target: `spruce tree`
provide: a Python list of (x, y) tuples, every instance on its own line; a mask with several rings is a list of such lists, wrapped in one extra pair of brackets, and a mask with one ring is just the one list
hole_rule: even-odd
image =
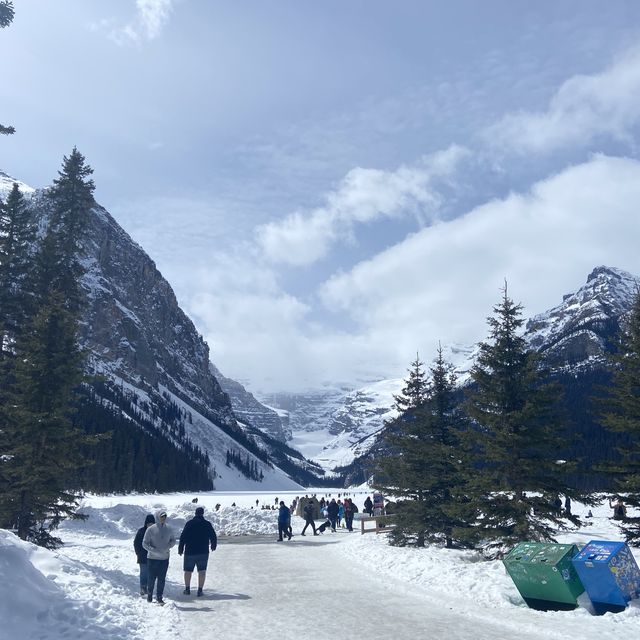
[[(631, 311), (620, 329), (618, 352), (612, 356), (613, 372), (612, 384), (609, 391), (609, 397), (605, 399), (603, 422), (608, 429), (626, 435), (627, 443), (618, 449), (620, 460), (607, 466), (606, 470), (614, 479), (616, 487), (629, 506), (640, 508), (640, 292), (635, 296)], [(629, 542), (640, 543), (640, 517), (629, 514), (620, 524)]]
[(12, 352), (21, 327), (26, 323), (31, 297), (26, 287), (33, 262), (32, 255), (35, 230), (27, 204), (17, 184), (14, 184), (5, 204), (0, 201), (0, 361), (7, 354)]
[[(476, 466), (469, 470), (467, 490), (472, 503), (480, 514), (473, 530), (468, 531), (471, 542), (479, 542), (489, 555), (498, 555), (515, 542), (525, 540), (552, 541), (555, 530), (562, 522), (562, 515), (553, 502), (559, 494), (589, 502), (588, 498), (569, 486), (567, 482), (568, 462), (559, 460), (557, 452), (564, 447), (562, 417), (558, 410), (559, 392), (556, 386), (549, 383), (536, 354), (529, 350), (522, 334), (522, 306), (509, 299), (505, 283), (502, 299), (494, 308), (494, 316), (488, 318), (490, 341), (480, 343), (477, 357), (471, 371), (472, 383), (465, 408), (475, 424), (466, 434), (467, 448), (475, 454)], [(575, 516), (569, 516), (574, 523), (580, 522)]]
[(459, 433), (465, 424), (459, 408), (456, 377), (452, 365), (445, 360), (440, 346), (436, 358), (430, 369), (430, 379), (426, 378), (419, 360), (413, 362), (409, 378), (402, 394), (396, 398), (396, 408), (403, 412), (389, 428), (386, 439), (394, 455), (382, 459), (380, 463), (381, 477), (385, 479), (385, 485), (378, 488), (399, 498), (394, 530), (390, 534), (390, 543), (401, 546), (411, 544), (422, 547), (427, 542), (444, 542), (447, 547), (455, 545), (454, 532), (467, 524), (460, 518), (462, 511), (454, 508), (460, 499), (462, 478), (460, 469), (462, 461), (459, 445)]
[(63, 168), (51, 191), (51, 213), (48, 230), (38, 256), (33, 284), (35, 306), (32, 317), (15, 343), (16, 357), (9, 388), (4, 391), (7, 400), (0, 409), (0, 428), (3, 435), (0, 446), (0, 482), (4, 490), (0, 496), (0, 525), (16, 528), (20, 537), (48, 547), (56, 547), (60, 542), (51, 533), (65, 517), (75, 517), (78, 496), (69, 488), (78, 469), (86, 464), (85, 447), (97, 439), (87, 436), (72, 423), (77, 392), (83, 377), (83, 356), (78, 346), (78, 331), (83, 295), (79, 280), (83, 272), (78, 255), (93, 198), (93, 183), (88, 177), (92, 171), (84, 162), (84, 158), (74, 149), (70, 157), (64, 158)]

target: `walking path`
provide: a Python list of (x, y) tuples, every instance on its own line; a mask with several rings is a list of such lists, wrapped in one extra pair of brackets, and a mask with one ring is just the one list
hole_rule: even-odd
[[(348, 565), (337, 547), (346, 536), (326, 534), (320, 538), (295, 536), (291, 542), (275, 543), (271, 536), (221, 540), (218, 550), (211, 557), (204, 598), (178, 596), (173, 605), (186, 614), (182, 620), (184, 638), (199, 637), (204, 629), (215, 629), (211, 636), (217, 640), (284, 639), (306, 637), (343, 637), (354, 633), (363, 638), (410, 638), (494, 640), (518, 635), (521, 639), (540, 637), (503, 625), (500, 621), (464, 620), (454, 609), (454, 603), (429, 602), (422, 593), (398, 582), (381, 581), (361, 568)], [(179, 566), (174, 558), (173, 569)]]

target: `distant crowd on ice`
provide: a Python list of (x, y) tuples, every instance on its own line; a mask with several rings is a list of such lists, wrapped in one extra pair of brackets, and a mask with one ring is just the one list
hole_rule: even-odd
[[(202, 597), (210, 551), (215, 551), (217, 547), (217, 535), (211, 522), (204, 518), (204, 507), (198, 506), (192, 519), (188, 519), (178, 539), (172, 526), (167, 523), (167, 512), (163, 510), (147, 515), (143, 525), (136, 533), (133, 544), (139, 567), (140, 594), (146, 597), (148, 602), (153, 602), (154, 589), (157, 603), (162, 605), (171, 549), (178, 543), (178, 555), (183, 555), (184, 595), (191, 595), (191, 578), (195, 569), (198, 573), (197, 597)], [(352, 533), (354, 515), (360, 511), (348, 493), (339, 493), (337, 499), (330, 495), (319, 498), (314, 495), (297, 496), (289, 507), (276, 496), (272, 505), (263, 503), (260, 509), (277, 511), (278, 541), (291, 540), (293, 536), (291, 521), (292, 514), (302, 517), (305, 523), (300, 535), (305, 537), (308, 526), (316, 537), (329, 529), (335, 533), (339, 527)], [(374, 493), (373, 498), (368, 495), (363, 504), (363, 512), (370, 516), (385, 514), (385, 506), (382, 494)], [(215, 505), (216, 512), (222, 507), (219, 503)], [(317, 519), (324, 521), (316, 527)], [(257, 498), (256, 509), (261, 504)]]

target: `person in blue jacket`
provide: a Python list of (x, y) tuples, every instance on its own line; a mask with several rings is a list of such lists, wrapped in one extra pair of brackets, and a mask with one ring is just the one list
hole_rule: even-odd
[(292, 536), (290, 529), (291, 517), (291, 513), (289, 508), (285, 505), (284, 501), (280, 501), (279, 505), (278, 520), (278, 537), (277, 541), (283, 541), (283, 535), (287, 537), (290, 541)]
[(190, 595), (190, 587), (191, 579), (194, 568), (198, 569), (198, 585), (197, 596), (202, 597), (209, 557), (209, 549), (214, 552), (217, 547), (217, 538), (216, 533), (211, 523), (204, 519), (204, 507), (198, 507), (193, 518), (186, 523), (179, 540), (178, 551), (179, 555), (185, 554), (183, 563), (185, 587), (183, 594)]

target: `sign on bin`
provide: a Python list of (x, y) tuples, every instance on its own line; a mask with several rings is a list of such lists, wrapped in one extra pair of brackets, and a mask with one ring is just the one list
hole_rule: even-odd
[(585, 590), (571, 561), (578, 550), (575, 545), (567, 544), (520, 542), (503, 560), (505, 567), (521, 595), (529, 607), (541, 610), (569, 610), (577, 607), (577, 597)]
[(624, 610), (628, 602), (640, 595), (640, 571), (628, 545), (624, 542), (592, 540), (574, 557), (573, 564), (594, 607), (595, 613), (616, 612)]

